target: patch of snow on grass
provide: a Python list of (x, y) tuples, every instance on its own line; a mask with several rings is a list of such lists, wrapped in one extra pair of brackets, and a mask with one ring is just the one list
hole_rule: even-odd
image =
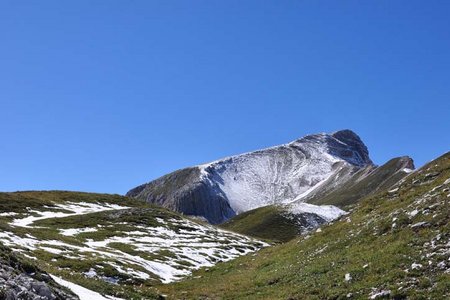
[(420, 212), (416, 209), (412, 211), (407, 213), (410, 217), (414, 217)]
[[(71, 216), (111, 210), (127, 209), (128, 207), (105, 203), (106, 204), (101, 204), (82, 202), (76, 203), (70, 202), (65, 203), (67, 204), (55, 204), (54, 210), (55, 209), (64, 211), (43, 211), (32, 210), (28, 211), (39, 216), (31, 215), (22, 219), (17, 219), (10, 223), (10, 225), (20, 227), (31, 227), (30, 225), (37, 220), (41, 220), (51, 218), (62, 218)], [(65, 211), (71, 211), (69, 213)]]
[(75, 294), (79, 297), (80, 300), (123, 300), (123, 299), (115, 297), (109, 296), (102, 296), (102, 295), (98, 293), (73, 283), (65, 280), (59, 277), (52, 275), (50, 275), (55, 282), (69, 289)]
[[(213, 266), (219, 261), (226, 261), (259, 249), (269, 245), (247, 237), (215, 228), (211, 226), (204, 226), (188, 221), (182, 221), (171, 219), (169, 223), (175, 223), (185, 228), (191, 228), (192, 230), (181, 229), (177, 231), (162, 226), (154, 227), (136, 226), (140, 231), (127, 232), (127, 236), (117, 236), (98, 241), (88, 240), (84, 243), (87, 247), (103, 255), (116, 258), (123, 263), (128, 263), (141, 266), (150, 273), (158, 276), (163, 283), (167, 283), (178, 280), (190, 274), (192, 270), (202, 267)], [(151, 260), (144, 259), (138, 255), (128, 254), (110, 247), (111, 243), (119, 243), (133, 246), (133, 250), (151, 255), (153, 253), (159, 257)], [(120, 272), (146, 280), (149, 276), (145, 273), (138, 270), (124, 269), (116, 264), (109, 263)], [(169, 252), (164, 256), (158, 255), (162, 251)]]
[(390, 296), (391, 292), (390, 290), (383, 290), (377, 291), (379, 290), (374, 290), (370, 293), (369, 298), (370, 299), (384, 298)]
[(18, 214), (14, 212), (2, 212), (4, 213), (0, 213), (0, 217), (13, 216)]
[(343, 215), (348, 213), (342, 210), (335, 206), (331, 205), (315, 205), (301, 202), (299, 203), (294, 203), (287, 205), (289, 212), (293, 214), (310, 213), (314, 213), (328, 221), (331, 221)]
[[(134, 225), (132, 231), (117, 231), (114, 236), (107, 235), (105, 239), (100, 231), (114, 229), (110, 228), (128, 223), (114, 223), (114, 225), (84, 228), (59, 229), (60, 233), (65, 236), (73, 236), (83, 232), (100, 232), (97, 239), (85, 239), (81, 236), (77, 238), (77, 243), (65, 242), (58, 240), (42, 240), (34, 238), (30, 233), (24, 235), (7, 231), (0, 231), (0, 243), (10, 247), (17, 251), (28, 255), (39, 249), (55, 255), (51, 261), (58, 261), (60, 255), (66, 259), (89, 260), (95, 257), (114, 267), (117, 271), (143, 280), (158, 279), (163, 283), (167, 283), (179, 280), (188, 275), (195, 269), (212, 266), (221, 261), (226, 261), (251, 252), (257, 251), (268, 244), (245, 236), (219, 229), (213, 226), (200, 224), (193, 221), (172, 218), (166, 220), (158, 219), (159, 226), (154, 227), (141, 225)], [(46, 208), (43, 212), (29, 211), (35, 215), (13, 221), (15, 226), (24, 227), (30, 227), (34, 221), (52, 217), (63, 217), (113, 209), (122, 209), (126, 207), (103, 204), (82, 203), (78, 204), (71, 203), (57, 206), (61, 211), (46, 211), (55, 207)], [(89, 277), (95, 273), (89, 272), (83, 275)], [(121, 247), (130, 247), (131, 253)], [(39, 230), (38, 226), (33, 230)]]
[(36, 246), (39, 242), (37, 239), (33, 238), (23, 238), (13, 234), (13, 233), (5, 231), (1, 231), (3, 232), (0, 232), (0, 239), (2, 244), (6, 246), (12, 246), (13, 249), (17, 247), (17, 246), (28, 249), (29, 250), (36, 250)]
[(60, 232), (62, 235), (67, 236), (73, 236), (82, 233), (91, 232), (95, 232), (99, 229), (95, 228), (72, 228), (70, 229), (61, 229)]
[(59, 255), (60, 254), (63, 252), (62, 250), (53, 248), (51, 247), (40, 246), (39, 248), (48, 252), (51, 253)]

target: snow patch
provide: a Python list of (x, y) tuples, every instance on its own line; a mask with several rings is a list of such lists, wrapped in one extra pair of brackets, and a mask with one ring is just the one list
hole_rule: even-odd
[(376, 290), (376, 289), (372, 291), (369, 296), (369, 299), (375, 299), (389, 296), (391, 293), (391, 291), (389, 290)]
[[(37, 220), (41, 220), (51, 218), (62, 218), (70, 216), (86, 214), (96, 212), (106, 211), (110, 210), (127, 209), (128, 207), (116, 205), (116, 204), (103, 203), (101, 204), (82, 202), (74, 203), (76, 202), (68, 202), (64, 204), (55, 204), (55, 207), (46, 207), (58, 210), (64, 210), (62, 211), (44, 211), (30, 210), (29, 213), (36, 214), (21, 219), (17, 219), (10, 223), (10, 225), (20, 227), (31, 227), (30, 225)], [(71, 212), (64, 212), (69, 211)]]
[(4, 217), (17, 215), (17, 213), (13, 212), (2, 212), (4, 213), (0, 213), (0, 217)]
[(327, 221), (331, 221), (338, 218), (343, 215), (348, 213), (333, 205), (316, 205), (300, 202), (292, 203), (286, 206), (291, 214), (311, 213), (316, 214), (321, 217)]
[[(0, 231), (0, 242), (24, 254), (39, 249), (53, 254), (62, 255), (66, 258), (82, 260), (95, 256), (114, 267), (118, 271), (139, 279), (159, 278), (161, 282), (167, 283), (181, 279), (190, 274), (194, 270), (202, 267), (215, 265), (218, 261), (226, 261), (257, 250), (269, 245), (248, 237), (219, 229), (215, 227), (202, 225), (188, 220), (170, 219), (165, 221), (163, 226), (151, 227), (141, 225), (133, 226), (136, 230), (123, 232), (119, 231), (116, 236), (101, 240), (88, 239), (83, 241), (81, 245), (68, 243), (56, 240), (39, 240), (30, 235), (20, 236), (8, 231)], [(133, 246), (133, 249), (144, 254), (131, 255), (108, 245), (112, 243), (119, 243)], [(65, 229), (64, 234), (69, 235), (79, 233), (80, 229)], [(85, 276), (95, 276), (95, 270), (90, 270)], [(105, 280), (104, 275), (98, 278)], [(91, 231), (97, 228), (88, 228)]]
[(50, 274), (50, 275), (55, 282), (69, 289), (75, 294), (79, 297), (80, 300), (123, 300), (125, 299), (109, 296), (103, 296), (100, 294), (91, 290), (85, 288), (81, 286), (65, 280), (59, 277)]
[(82, 233), (91, 232), (95, 232), (99, 229), (95, 228), (72, 228), (70, 229), (61, 229), (60, 232), (62, 235), (67, 236), (73, 236)]

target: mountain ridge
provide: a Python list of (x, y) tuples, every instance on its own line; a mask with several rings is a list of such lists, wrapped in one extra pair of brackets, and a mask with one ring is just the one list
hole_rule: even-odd
[(267, 205), (279, 203), (286, 203), (306, 197), (313, 188), (334, 174), (343, 171), (352, 174), (365, 167), (375, 166), (369, 156), (369, 151), (358, 135), (350, 130), (346, 129), (330, 133), (323, 133), (308, 135), (288, 143), (263, 149), (227, 157), (207, 163), (179, 170), (166, 175), (130, 190), (126, 195), (141, 200), (159, 205), (185, 214), (204, 217), (212, 224), (222, 223), (240, 213)]

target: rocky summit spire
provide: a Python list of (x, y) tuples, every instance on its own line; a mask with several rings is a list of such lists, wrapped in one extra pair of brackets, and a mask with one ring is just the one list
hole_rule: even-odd
[(356, 133), (348, 129), (337, 131), (331, 134), (331, 136), (348, 146), (348, 150), (354, 152), (353, 154), (357, 156), (358, 163), (362, 165), (367, 164), (365, 165), (373, 164), (369, 156), (369, 152), (367, 147)]

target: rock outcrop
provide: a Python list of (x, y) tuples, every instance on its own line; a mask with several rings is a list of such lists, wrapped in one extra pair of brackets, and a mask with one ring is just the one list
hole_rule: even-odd
[(75, 300), (79, 298), (69, 291), (57, 285), (49, 275), (39, 270), (33, 266), (22, 262), (11, 253), (11, 251), (3, 246), (0, 246), (0, 299), (9, 300), (23, 299), (56, 300)]

